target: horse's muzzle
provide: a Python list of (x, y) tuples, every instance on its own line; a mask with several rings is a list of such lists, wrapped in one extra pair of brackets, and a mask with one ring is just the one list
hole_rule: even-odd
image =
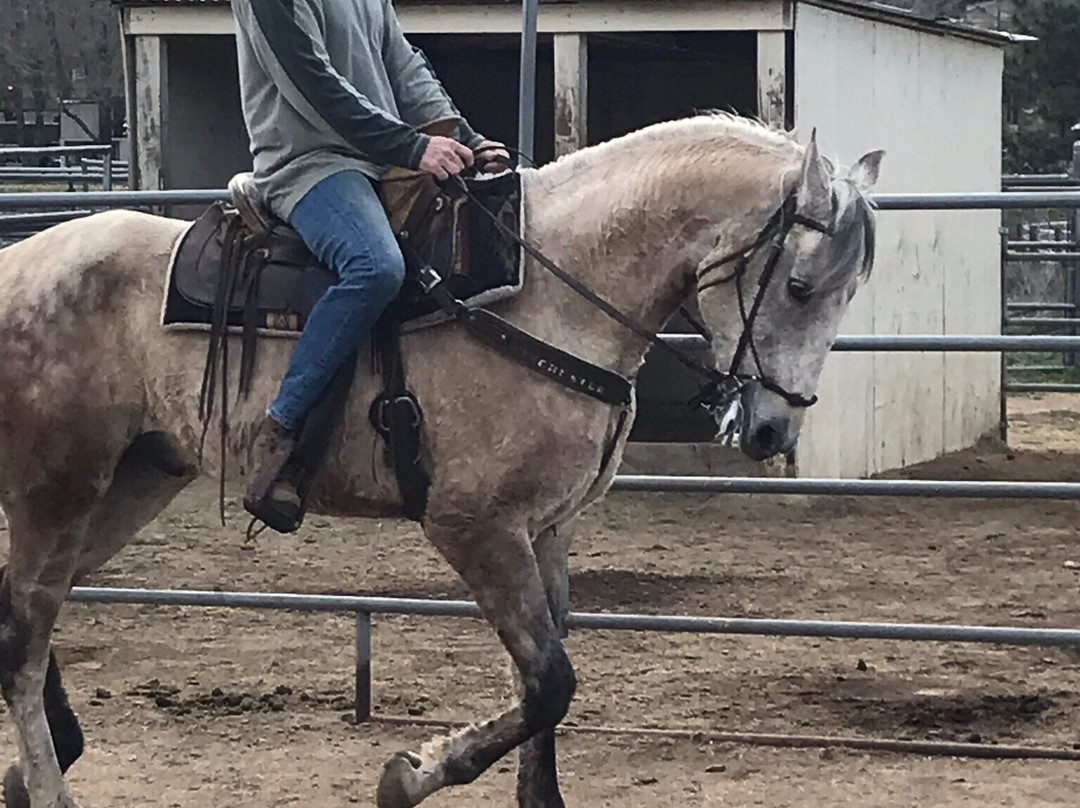
[(779, 396), (752, 382), (744, 388), (740, 396), (741, 420), (739, 432), (739, 449), (753, 460), (761, 461), (778, 454), (786, 453), (793, 448), (798, 437), (802, 419), (794, 417), (790, 406)]

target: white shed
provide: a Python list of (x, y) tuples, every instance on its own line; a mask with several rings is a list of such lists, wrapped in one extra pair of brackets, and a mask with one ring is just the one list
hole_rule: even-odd
[[(815, 126), (825, 152), (846, 164), (874, 147), (888, 150), (879, 192), (996, 191), (1000, 184), (1002, 36), (954, 24), (922, 20), (891, 7), (830, 0), (583, 0), (541, 4), (536, 157), (540, 160), (662, 119), (706, 108), (728, 108), (797, 130), (803, 140)], [(232, 38), (233, 22), (226, 0), (118, 0), (123, 27), (135, 182), (142, 188), (222, 187), (229, 175), (249, 165), (239, 104)], [(801, 476), (860, 476), (917, 462), (972, 444), (997, 428), (1000, 360), (993, 354), (837, 354), (832, 359), (791, 466)], [(858, 297), (842, 329), (846, 333), (998, 333), (1000, 306), (997, 212), (932, 212), (881, 213), (875, 279)], [(428, 53), (459, 106), (479, 130), (513, 141), (516, 127), (518, 3), (397, 0), (403, 29)], [(653, 442), (651, 452), (630, 451), (628, 461), (675, 471), (730, 469), (730, 456), (706, 445), (709, 425), (682, 408), (692, 386), (675, 365), (651, 359), (642, 378), (642, 412), (635, 438)]]

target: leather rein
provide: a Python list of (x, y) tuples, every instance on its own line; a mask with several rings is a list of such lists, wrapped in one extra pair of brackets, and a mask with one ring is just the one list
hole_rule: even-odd
[[(793, 189), (750, 243), (700, 269), (697, 274), (698, 292), (714, 286), (734, 281), (743, 329), (728, 371), (721, 371), (703, 364), (681, 350), (663, 341), (661, 337), (610, 303), (545, 255), (533, 244), (508, 227), (476, 198), (462, 178), (456, 175), (450, 180), (475, 208), (488, 218), (499, 233), (513, 242), (565, 285), (606, 315), (639, 337), (656, 347), (705, 380), (697, 395), (690, 402), (691, 407), (701, 406), (714, 414), (723, 412), (747, 385), (753, 382), (780, 396), (792, 407), (807, 408), (817, 402), (817, 396), (808, 397), (788, 390), (765, 372), (754, 341), (753, 328), (790, 232), (797, 224), (832, 237), (833, 228), (798, 213), (796, 203), (797, 189)], [(768, 244), (769, 252), (752, 302), (747, 309), (743, 281), (751, 261)], [(703, 283), (704, 278), (712, 271), (735, 262), (735, 270), (731, 275)], [(747, 353), (752, 356), (757, 372), (748, 374), (739, 372)], [(702, 324), (690, 318), (697, 329), (708, 339), (709, 334)]]

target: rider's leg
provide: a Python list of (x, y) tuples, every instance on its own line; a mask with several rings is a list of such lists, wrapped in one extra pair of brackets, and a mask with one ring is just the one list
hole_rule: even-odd
[(289, 221), (315, 256), (338, 275), (338, 283), (330, 287), (312, 310), (294, 351), (277, 397), (267, 412), (281, 426), (295, 430), (340, 366), (368, 336), (375, 322), (397, 295), (404, 277), (404, 261), (378, 196), (370, 180), (358, 171), (346, 171), (327, 177), (311, 189), (294, 208)]
[[(327, 290), (312, 310), (296, 345), (278, 395), (270, 405), (259, 448), (263, 470), (257, 475), (244, 503), (252, 513), (279, 531), (295, 530), (299, 523), (301, 504), (295, 481), (278, 474), (291, 449), (296, 430), (337, 371), (367, 337), (380, 315), (398, 294), (404, 275), (404, 261), (380, 200), (370, 180), (355, 170), (332, 175), (315, 185), (294, 208), (288, 220), (317, 258), (336, 273), (339, 281)], [(274, 480), (267, 493), (267, 479)]]

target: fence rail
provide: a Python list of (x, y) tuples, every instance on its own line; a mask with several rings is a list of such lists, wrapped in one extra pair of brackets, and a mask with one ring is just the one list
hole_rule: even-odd
[(52, 146), (24, 147), (0, 147), (0, 159), (33, 156), (50, 156), (65, 157), (100, 156), (111, 155), (113, 151), (112, 145), (106, 144), (86, 144), (84, 145)]
[[(877, 351), (900, 352), (979, 352), (988, 353), (1011, 352), (1044, 352), (1080, 350), (1080, 336), (1028, 335), (842, 335), (835, 340), (832, 350), (850, 352), (873, 352)], [(677, 347), (692, 350), (706, 350), (709, 343), (701, 336), (694, 334), (661, 334), (662, 341)]]
[(721, 494), (881, 496), (960, 498), (1080, 500), (1080, 482), (947, 481), (943, 480), (803, 478), (777, 477), (719, 477), (652, 475), (621, 475), (615, 477), (612, 491)]
[[(984, 643), (1054, 647), (1080, 647), (1080, 630), (1053, 628), (806, 620), (597, 613), (570, 613), (567, 623), (570, 629), (794, 637)], [(240, 608), (355, 614), (355, 715), (359, 722), (371, 718), (372, 614), (382, 614), (479, 618), (481, 613), (473, 602), (336, 595), (75, 587), (69, 599), (81, 603)]]
[[(881, 210), (977, 210), (1042, 208), (1047, 207), (1080, 208), (1080, 190), (1055, 192), (949, 193), (905, 194), (880, 194), (873, 197), (874, 205)], [(228, 198), (228, 191), (208, 189), (162, 191), (125, 191), (86, 193), (80, 194), (77, 204), (92, 207), (151, 207), (176, 204), (207, 204)], [(75, 202), (68, 193), (12, 193), (0, 195), (0, 208), (64, 207)]]

